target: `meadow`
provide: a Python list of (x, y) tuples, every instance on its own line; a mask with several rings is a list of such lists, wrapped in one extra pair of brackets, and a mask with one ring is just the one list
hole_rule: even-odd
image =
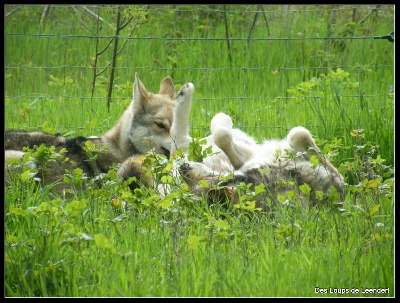
[[(126, 183), (117, 182), (114, 169), (109, 171), (100, 188), (76, 171), (67, 173), (65, 180), (74, 186), (74, 191), (55, 195), (49, 187), (37, 188), (28, 167), (5, 189), (5, 297), (354, 297), (394, 297), (394, 45), (386, 35), (394, 31), (394, 6), (236, 5), (124, 6), (121, 10), (113, 6), (5, 6), (5, 127), (11, 129), (36, 130), (62, 134), (66, 137), (100, 135), (112, 127), (131, 100), (135, 71), (149, 91), (157, 92), (162, 78), (171, 76), (178, 90), (185, 82), (194, 82), (195, 89), (191, 120), (191, 136), (201, 137), (209, 134), (209, 124), (214, 114), (223, 111), (231, 116), (236, 127), (243, 129), (258, 140), (284, 137), (292, 126), (302, 125), (311, 131), (322, 151), (346, 178), (346, 198), (332, 197), (329, 203), (310, 208), (301, 208), (294, 193), (287, 193), (275, 211), (270, 213), (261, 212), (250, 203), (244, 203), (238, 207), (207, 204), (204, 199), (192, 196), (184, 184), (171, 184), (176, 190), (163, 198), (155, 190), (142, 188), (131, 193)], [(149, 159), (159, 175), (168, 175), (169, 161), (150, 154)]]

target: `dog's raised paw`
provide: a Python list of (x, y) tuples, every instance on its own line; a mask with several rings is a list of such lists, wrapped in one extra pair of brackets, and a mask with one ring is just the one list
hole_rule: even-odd
[(210, 127), (212, 133), (216, 132), (218, 129), (222, 129), (231, 132), (233, 124), (232, 120), (229, 116), (224, 113), (217, 113), (213, 118), (211, 122)]
[(290, 130), (289, 135), (288, 133), (287, 139), (290, 145), (294, 148), (300, 151), (308, 151), (308, 148), (311, 147), (315, 149), (317, 149), (315, 142), (311, 135), (309, 131), (303, 127), (298, 126)]
[(185, 83), (187, 84), (183, 85), (178, 94), (178, 96), (185, 96), (193, 94), (194, 88), (194, 87), (193, 83)]

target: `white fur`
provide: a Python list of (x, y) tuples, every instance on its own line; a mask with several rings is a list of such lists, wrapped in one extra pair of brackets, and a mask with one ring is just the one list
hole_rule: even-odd
[[(308, 130), (299, 126), (292, 129), (286, 138), (279, 140), (267, 140), (258, 145), (255, 140), (240, 130), (233, 128), (233, 123), (230, 117), (223, 113), (217, 113), (210, 123), (211, 135), (206, 138), (208, 144), (204, 148), (211, 145), (214, 154), (203, 159), (203, 163), (188, 162), (191, 168), (191, 176), (195, 181), (202, 176), (220, 176), (229, 174), (244, 175), (249, 171), (265, 166), (277, 171), (282, 169), (288, 171), (295, 170), (302, 182), (307, 183), (316, 190), (328, 191), (332, 184), (342, 192), (344, 184), (343, 178), (337, 170), (320, 152)], [(178, 95), (174, 115), (174, 122), (171, 129), (171, 134), (173, 141), (172, 153), (181, 147), (187, 155), (190, 140), (189, 129), (189, 117), (194, 85), (190, 83), (183, 87)], [(309, 161), (310, 157), (309, 148), (314, 150), (319, 160), (319, 165), (315, 168)]]

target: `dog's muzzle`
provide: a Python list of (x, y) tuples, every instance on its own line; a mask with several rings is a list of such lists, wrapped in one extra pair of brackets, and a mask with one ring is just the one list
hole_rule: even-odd
[(192, 169), (191, 168), (191, 167), (189, 163), (183, 163), (180, 167), (180, 171), (183, 172), (187, 172)]

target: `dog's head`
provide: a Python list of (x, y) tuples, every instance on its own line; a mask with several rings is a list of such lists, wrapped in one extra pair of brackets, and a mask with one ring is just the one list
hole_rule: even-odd
[(134, 147), (139, 153), (143, 154), (153, 149), (155, 153), (169, 155), (170, 148), (172, 141), (170, 134), (170, 129), (173, 122), (173, 113), (175, 105), (176, 94), (174, 85), (170, 77), (164, 78), (160, 85), (160, 89), (158, 93), (152, 93), (148, 91), (139, 79), (137, 72), (136, 75), (133, 96), (133, 100), (131, 104), (132, 112), (129, 133), (129, 137)]

